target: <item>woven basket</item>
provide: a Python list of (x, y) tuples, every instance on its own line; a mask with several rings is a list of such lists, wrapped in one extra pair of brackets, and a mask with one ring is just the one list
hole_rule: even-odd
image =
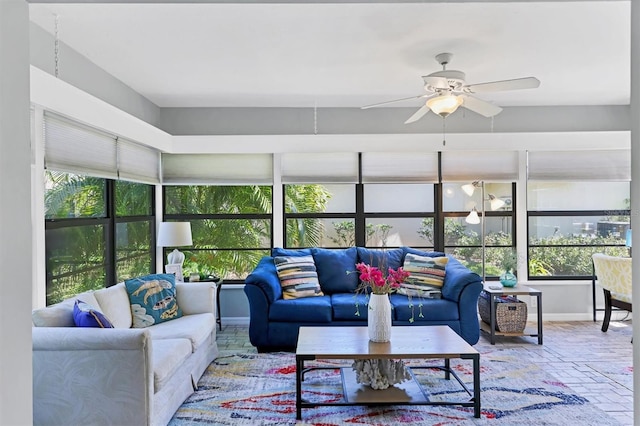
[[(500, 332), (509, 333), (520, 333), (525, 329), (527, 320), (527, 304), (524, 302), (512, 296), (501, 296), (495, 298), (496, 310), (496, 330)], [(489, 295), (483, 291), (478, 300), (478, 307), (481, 318), (483, 322), (490, 324), (490, 310)]]

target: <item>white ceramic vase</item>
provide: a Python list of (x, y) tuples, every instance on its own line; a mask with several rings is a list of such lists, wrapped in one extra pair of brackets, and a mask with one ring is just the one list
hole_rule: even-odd
[(388, 294), (370, 294), (368, 312), (368, 329), (369, 339), (374, 342), (389, 342), (391, 337), (391, 326), (392, 322), (391, 313), (391, 306)]

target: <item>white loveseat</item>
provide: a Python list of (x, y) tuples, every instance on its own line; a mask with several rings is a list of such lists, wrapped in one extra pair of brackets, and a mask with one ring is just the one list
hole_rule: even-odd
[[(131, 328), (132, 318), (129, 299), (123, 282), (111, 287), (81, 294), (55, 305), (33, 311), (33, 425), (78, 425), (83, 424), (116, 425), (166, 425), (186, 398), (193, 393), (199, 378), (217, 355), (215, 311), (216, 286), (211, 283), (176, 283), (176, 299), (183, 312), (182, 317), (145, 328)], [(75, 327), (72, 314), (73, 304), (77, 298), (101, 310), (115, 327), (110, 329)]]

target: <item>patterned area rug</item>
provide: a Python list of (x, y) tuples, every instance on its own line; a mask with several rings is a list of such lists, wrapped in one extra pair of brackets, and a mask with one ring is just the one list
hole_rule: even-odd
[[(291, 353), (251, 354), (237, 354), (219, 357), (211, 364), (199, 383), (199, 388), (179, 409), (170, 423), (171, 426), (212, 424), (217, 425), (313, 425), (317, 426), (350, 425), (392, 425), (409, 424), (432, 425), (502, 425), (519, 424), (552, 425), (618, 425), (618, 422), (533, 364), (519, 362), (516, 351), (504, 349), (481, 354), (481, 419), (473, 418), (473, 409), (456, 406), (353, 406), (308, 408), (302, 410), (302, 421), (295, 420), (295, 355)], [(306, 376), (303, 385), (304, 397), (313, 401), (341, 401), (343, 397), (341, 381), (338, 367), (348, 365), (348, 361), (318, 362), (308, 364), (332, 368), (324, 370), (316, 370)], [(416, 377), (427, 391), (430, 400), (468, 400), (468, 396), (454, 379), (445, 380), (442, 371), (431, 368), (413, 370)], [(452, 360), (451, 365), (464, 382), (472, 389), (472, 370), (470, 361)], [(431, 365), (443, 364), (433, 360)]]

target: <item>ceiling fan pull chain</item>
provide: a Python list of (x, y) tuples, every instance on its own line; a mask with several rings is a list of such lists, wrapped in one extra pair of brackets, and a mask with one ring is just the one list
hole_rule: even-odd
[(445, 123), (446, 118), (444, 117), (442, 118), (443, 136), (443, 146), (447, 145), (446, 144), (446, 130)]
[(315, 101), (314, 104), (314, 135), (317, 135), (318, 131), (317, 124), (317, 101)]
[(54, 74), (56, 78), (59, 78), (59, 15), (55, 13), (54, 24)]

